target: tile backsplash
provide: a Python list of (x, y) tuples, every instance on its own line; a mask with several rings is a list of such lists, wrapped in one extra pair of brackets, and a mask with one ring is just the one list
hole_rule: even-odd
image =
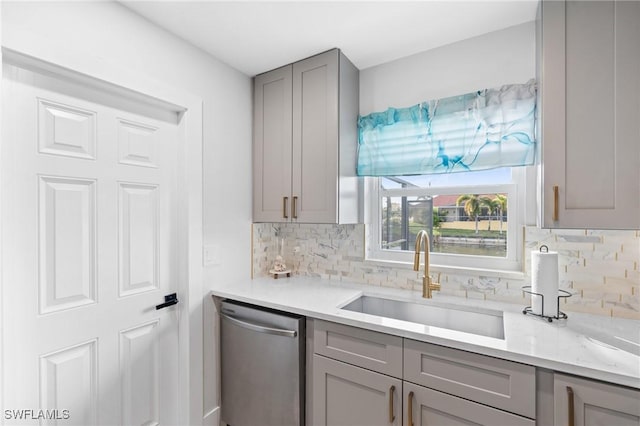
[[(521, 286), (530, 284), (530, 252), (545, 244), (550, 250), (559, 252), (560, 288), (573, 293), (572, 297), (562, 300), (560, 309), (565, 312), (582, 312), (616, 317), (640, 319), (640, 231), (554, 230), (526, 227), (525, 232), (525, 279), (514, 279), (480, 274), (443, 272), (440, 277), (441, 293), (461, 297), (500, 301), (526, 306), (530, 305), (529, 296), (522, 291)], [(413, 271), (410, 266), (391, 266), (365, 261), (365, 225), (328, 225), (253, 223), (252, 262), (253, 276), (266, 276), (279, 250), (279, 243), (283, 241), (282, 256), (294, 275), (315, 276), (331, 280), (342, 280), (379, 286), (403, 288), (421, 291), (421, 273)]]

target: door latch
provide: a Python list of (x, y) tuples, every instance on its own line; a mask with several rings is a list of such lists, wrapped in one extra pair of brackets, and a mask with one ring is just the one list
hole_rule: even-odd
[(156, 310), (158, 310), (174, 305), (178, 303), (177, 295), (176, 293), (172, 293), (164, 296), (164, 303), (155, 306)]

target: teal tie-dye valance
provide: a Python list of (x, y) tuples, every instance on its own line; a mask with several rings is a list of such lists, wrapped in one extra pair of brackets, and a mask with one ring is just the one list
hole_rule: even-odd
[(422, 103), (413, 107), (398, 109), (390, 108), (386, 111), (373, 113), (358, 119), (359, 142), (357, 172), (361, 176), (391, 176), (444, 173), (482, 170), (510, 166), (521, 166), (533, 164), (535, 159), (535, 125), (536, 87), (534, 79), (524, 84), (515, 84)]

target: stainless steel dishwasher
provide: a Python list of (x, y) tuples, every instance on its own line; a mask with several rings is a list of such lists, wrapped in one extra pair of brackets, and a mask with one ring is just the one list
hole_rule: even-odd
[(231, 426), (304, 426), (305, 352), (305, 338), (304, 317), (258, 307), (234, 301), (222, 301), (220, 309), (222, 390), (221, 399), (221, 420)]

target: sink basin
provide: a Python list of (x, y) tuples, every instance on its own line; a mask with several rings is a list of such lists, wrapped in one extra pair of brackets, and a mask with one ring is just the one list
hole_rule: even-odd
[(430, 303), (426, 304), (389, 299), (364, 295), (341, 308), (341, 309), (416, 323), (500, 339), (504, 339), (504, 325), (502, 312), (482, 309), (475, 310)]

